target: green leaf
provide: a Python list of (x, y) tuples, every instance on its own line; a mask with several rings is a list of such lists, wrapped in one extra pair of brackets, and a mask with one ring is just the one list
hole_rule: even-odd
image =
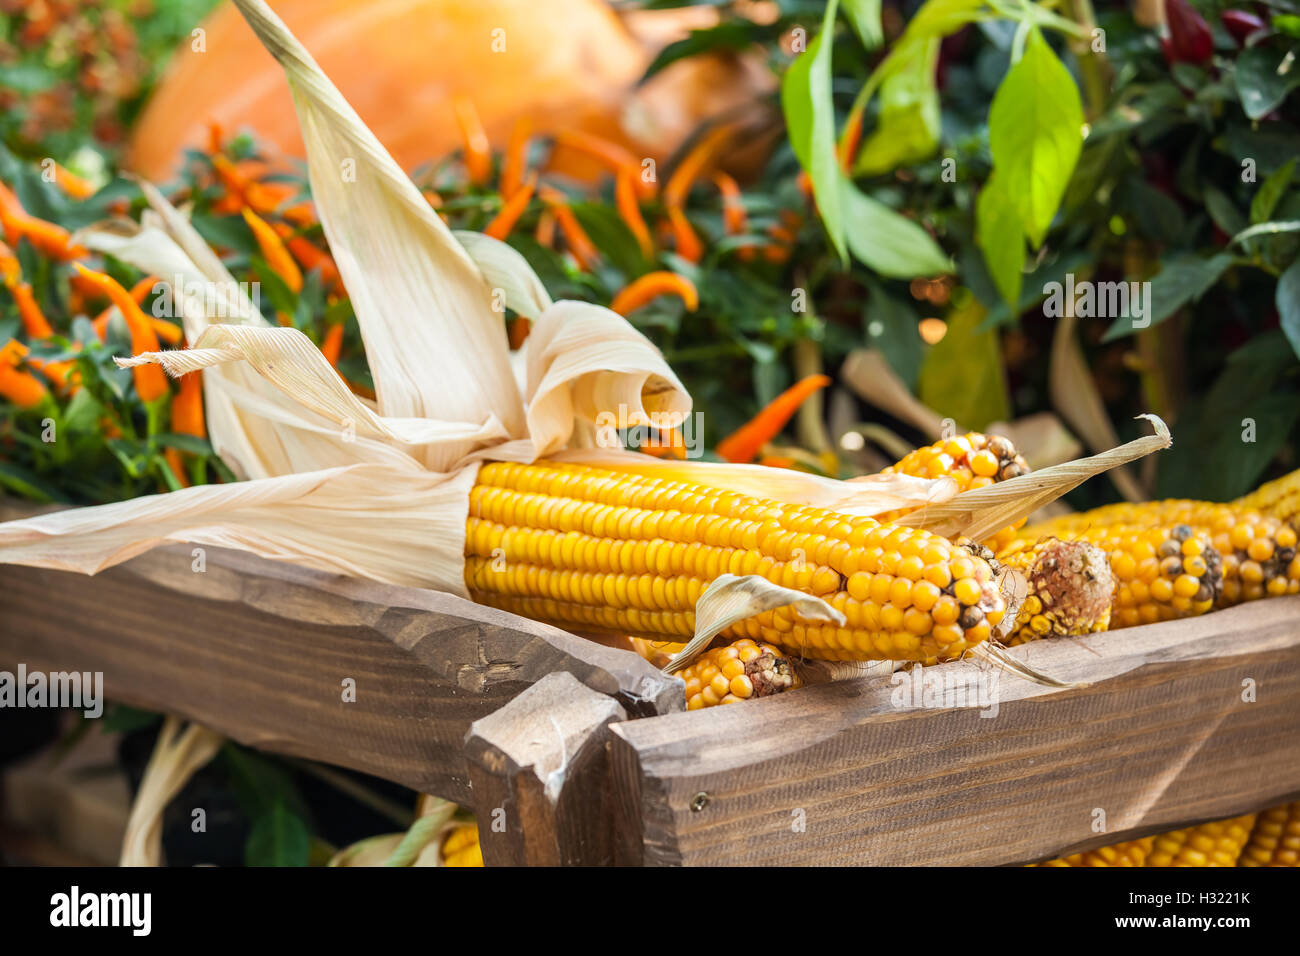
[(852, 183), (844, 178), (838, 191), (843, 198), (848, 225), (847, 242), (855, 257), (881, 275), (896, 278), (910, 278), (951, 273), (954, 269), (951, 260), (922, 226), (857, 189)]
[(864, 338), (868, 346), (880, 350), (888, 363), (910, 389), (915, 389), (921, 364), (926, 353), (926, 347), (918, 332), (918, 314), (909, 303), (888, 293), (882, 284), (868, 283), (868, 298), (864, 306), (861, 325), (865, 333)]
[(685, 38), (674, 42), (663, 48), (647, 68), (640, 82), (644, 82), (676, 61), (712, 51), (722, 50), (739, 51), (746, 49), (755, 41), (753, 25), (746, 21), (728, 21), (706, 29), (694, 30)]
[(881, 19), (881, 0), (844, 0), (845, 12), (865, 47), (870, 51), (883, 45), (884, 37)]
[(1300, 82), (1300, 70), (1291, 69), (1278, 73), (1289, 51), (1262, 45), (1257, 45), (1242, 52), (1237, 58), (1234, 77), (1234, 82), (1244, 110), (1250, 119), (1259, 120), (1277, 108)]
[(1222, 370), (1207, 391), (1181, 411), (1173, 430), (1174, 446), (1161, 454), (1156, 497), (1185, 497), (1217, 501), (1232, 500), (1253, 488), (1290, 435), (1300, 417), (1300, 400), (1287, 382), (1293, 375), (1297, 363), (1280, 330), (1272, 330), (1256, 337), (1228, 356)]
[(39, 478), (20, 466), (0, 460), (0, 488), (25, 498), (42, 503), (64, 500), (62, 496), (54, 489), (43, 484)]
[(1245, 218), (1237, 207), (1227, 195), (1215, 187), (1207, 185), (1203, 189), (1203, 201), (1212, 221), (1227, 235), (1233, 235), (1247, 226)]
[(1004, 185), (1000, 172), (995, 172), (981, 191), (976, 202), (976, 241), (983, 253), (989, 272), (999, 292), (1007, 302), (1013, 306), (1019, 302), (1026, 256), (1025, 242), (1019, 200)]
[(275, 867), (306, 866), (310, 855), (310, 833), (303, 819), (282, 803), (276, 803), (255, 818), (245, 845), (245, 865), (252, 867)]
[(210, 456), (214, 454), (213, 448), (208, 440), (193, 435), (172, 433), (161, 433), (154, 436), (155, 444), (165, 448), (174, 448), (178, 450), (202, 456)]
[[(1189, 302), (1196, 301), (1217, 282), (1224, 272), (1237, 261), (1230, 253), (1220, 253), (1209, 259), (1189, 254), (1170, 257), (1161, 270), (1151, 281), (1148, 322), (1147, 328), (1158, 324)], [(1118, 317), (1103, 337), (1103, 341), (1110, 341), (1135, 332), (1132, 317)]]
[(1236, 245), (1261, 235), (1275, 235), (1300, 231), (1300, 220), (1266, 222), (1254, 225), (1233, 236), (1228, 245)]
[(1300, 356), (1300, 259), (1297, 259), (1282, 275), (1278, 282), (1275, 295), (1275, 301), (1280, 317), (1281, 327), (1297, 356)]
[(1268, 221), (1290, 185), (1298, 159), (1294, 157), (1269, 175), (1261, 185), (1252, 200), (1250, 210), (1250, 220), (1253, 225)]
[(838, 0), (832, 0), (827, 6), (821, 32), (788, 68), (782, 82), (781, 98), (791, 146), (802, 166), (810, 175), (819, 212), (832, 244), (842, 261), (847, 259), (841, 175), (836, 154), (831, 68), (831, 53)]
[(922, 365), (919, 377), (919, 396), (924, 403), (942, 414), (955, 420), (960, 427), (980, 429), (995, 421), (1006, 421), (1010, 416), (1010, 405), (1007, 395), (996, 331), (978, 331), (985, 317), (985, 309), (972, 295), (965, 304), (952, 310), (947, 317), (947, 331), (944, 337), (930, 349)]
[(989, 140), (996, 173), (1001, 177), (1008, 195), (1018, 196), (1023, 230), (1036, 247), (1041, 244), (1059, 206), (1082, 148), (1083, 108), (1075, 82), (1036, 27), (1029, 32), (1023, 57), (1008, 71), (994, 97), (989, 116)]
[(884, 80), (880, 89), (880, 112), (876, 128), (863, 144), (855, 163), (855, 175), (868, 176), (889, 171), (901, 165), (928, 158), (937, 149), (941, 127), (939, 99), (934, 77), (941, 41), (935, 39), (910, 46), (905, 65)]

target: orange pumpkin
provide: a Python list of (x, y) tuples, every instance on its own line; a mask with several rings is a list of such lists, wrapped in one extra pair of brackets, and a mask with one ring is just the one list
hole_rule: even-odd
[[(661, 20), (643, 43), (602, 0), (368, 0), (271, 0), (271, 4), (398, 161), (407, 169), (460, 147), (451, 101), (457, 94), (471, 98), (495, 147), (504, 146), (516, 118), (526, 114), (539, 134), (567, 128), (584, 130), (625, 145), (637, 154), (665, 159), (704, 118), (754, 100), (756, 92), (771, 83), (765, 72), (735, 56), (678, 62), (639, 89), (636, 85), (655, 50), (673, 35)], [(272, 152), (301, 158), (303, 151), (290, 95), (282, 74), (231, 4), (218, 7), (177, 55), (133, 129), (125, 165), (148, 179), (165, 179), (178, 170), (185, 149), (203, 146), (212, 121), (229, 132), (251, 129)], [(562, 149), (551, 167), (585, 180), (602, 172), (589, 157)]]

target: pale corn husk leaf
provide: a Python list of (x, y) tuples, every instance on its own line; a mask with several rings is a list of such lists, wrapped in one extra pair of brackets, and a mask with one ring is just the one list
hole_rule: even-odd
[(267, 558), (398, 585), (433, 588), (467, 597), (463, 581), (465, 528), (469, 493), (478, 469), (472, 466), (450, 475), (431, 474), (409, 459), (405, 468), (371, 464), (220, 485), (206, 485), (99, 506), (57, 512), (0, 524), (0, 563), (12, 563), (92, 574), (162, 544), (182, 542), (250, 551)]
[(656, 347), (622, 317), (602, 307), (575, 301), (561, 301), (548, 308), (536, 321), (526, 345), (528, 434), (539, 456), (547, 456), (562, 449), (575, 431), (575, 422), (596, 425), (604, 413), (632, 424), (653, 420), (679, 423), (691, 410), (691, 398)]
[(1073, 682), (1061, 681), (1039, 671), (1013, 656), (1007, 648), (990, 641), (985, 641), (967, 650), (964, 655), (1005, 669), (1032, 683), (1060, 689), (1077, 689), (1091, 686), (1091, 682)]
[[(307, 155), (310, 184), (325, 235), (356, 314), (375, 383), (379, 409), (385, 416), (479, 422), (495, 416), (511, 435), (524, 435), (524, 410), (510, 370), (504, 324), (492, 310), (490, 288), (464, 248), (303, 47), (262, 0), (234, 0), (255, 33), (284, 69), (293, 96)], [(471, 442), (424, 446), (419, 456), (432, 471), (449, 470), (476, 446)]]
[[(368, 461), (394, 463), (411, 453), (362, 436), (353, 441), (343, 441), (337, 424), (305, 410), (294, 397), (285, 395), (243, 363), (231, 363), (212, 368), (204, 377), (206, 423), (213, 448), (238, 477), (255, 479), (317, 470)], [(82, 233), (86, 246), (113, 255), (145, 271), (162, 277), (172, 288), (173, 298), (183, 320), (188, 341), (195, 344), (209, 325), (235, 323), (254, 328), (270, 328), (217, 259), (204, 268), (197, 266), (185, 249), (206, 250), (208, 260), (215, 258), (182, 214), (169, 206), (154, 190), (151, 221), (168, 224), (169, 232), (157, 227), (95, 227)]]
[(298, 329), (214, 325), (205, 330), (191, 349), (144, 353), (128, 359), (114, 359), (119, 368), (158, 363), (170, 375), (176, 376), (241, 360), (283, 393), (285, 397), (356, 435), (413, 446), (473, 442), (478, 443), (500, 441), (509, 438), (502, 424), (492, 417), (480, 424), (440, 421), (430, 418), (401, 419), (381, 417), (353, 393), (311, 340)]
[(792, 469), (774, 468), (760, 465), (694, 461), (683, 462), (657, 459), (647, 455), (613, 448), (588, 448), (563, 451), (551, 456), (556, 460), (610, 468), (672, 480), (694, 482), (759, 498), (824, 508), (849, 515), (871, 516), (905, 508), (937, 506), (954, 498), (958, 490), (956, 482), (949, 478), (927, 479), (898, 474), (864, 476), (844, 481)]
[(832, 622), (839, 626), (846, 624), (844, 616), (820, 598), (776, 585), (758, 575), (741, 576), (722, 574), (717, 577), (700, 596), (695, 607), (696, 624), (694, 637), (662, 669), (670, 675), (688, 665), (710, 646), (719, 633), (737, 622), (775, 608), (792, 606), (803, 619)]
[(405, 833), (388, 833), (365, 838), (339, 850), (327, 863), (327, 867), (382, 867), (405, 838)]
[(182, 731), (180, 719), (169, 715), (165, 720), (146, 768), (128, 819), (120, 859), (120, 866), (160, 866), (162, 862), (161, 830), (163, 814), (167, 806), (196, 772), (215, 756), (225, 738), (196, 724), (191, 724)]
[(536, 319), (552, 305), (552, 300), (541, 281), (521, 253), (506, 243), (483, 233), (456, 230), (453, 234), (474, 261), (490, 287), (501, 292), (504, 298), (503, 304), (525, 318)]
[(887, 677), (908, 664), (907, 662), (884, 660), (860, 661), (825, 661), (806, 658), (799, 658), (794, 661), (794, 667), (803, 683), (808, 684), (822, 683), (878, 677)]
[(909, 388), (898, 376), (882, 353), (876, 350), (861, 349), (851, 352), (842, 365), (841, 377), (847, 386), (870, 404), (913, 426), (934, 440), (944, 433), (945, 419), (914, 396)]
[[(1094, 452), (1115, 447), (1118, 438), (1079, 345), (1076, 334), (1077, 318), (1067, 309), (1067, 314), (1058, 320), (1053, 339), (1049, 369), (1049, 389), (1053, 406)], [(1129, 501), (1145, 501), (1148, 496), (1134, 475), (1122, 466), (1110, 471), (1110, 477), (1121, 494)]]
[(1096, 475), (1170, 446), (1172, 442), (1168, 427), (1155, 415), (1140, 415), (1154, 424), (1156, 435), (1140, 438), (1100, 454), (1053, 466), (986, 487), (962, 493), (946, 503), (916, 511), (897, 519), (894, 523), (929, 530), (947, 537), (966, 536), (977, 541), (985, 539), (1000, 529), (1016, 523)]

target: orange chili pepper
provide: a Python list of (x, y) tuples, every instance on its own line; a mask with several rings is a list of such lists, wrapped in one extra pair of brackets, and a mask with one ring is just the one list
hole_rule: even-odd
[(641, 161), (627, 148), (612, 141), (581, 130), (570, 129), (555, 132), (551, 135), (555, 144), (581, 152), (599, 161), (615, 173), (626, 171), (632, 180), (638, 194), (644, 199), (652, 198), (656, 192), (656, 183), (647, 180), (641, 175), (642, 169)]
[(498, 214), (483, 230), (485, 235), (504, 241), (528, 207), (537, 184), (537, 177), (535, 173), (530, 175), (526, 183), (509, 197)]
[(592, 271), (599, 261), (600, 256), (598, 251), (578, 221), (563, 194), (554, 189), (544, 187), (540, 192), (541, 198), (549, 204), (564, 235), (567, 247), (581, 269), (585, 271)]
[(719, 456), (732, 463), (747, 463), (752, 461), (766, 444), (778, 435), (806, 399), (816, 392), (830, 384), (831, 380), (825, 375), (817, 374), (808, 376), (793, 385), (766, 405), (755, 417), (718, 443), (716, 451)]
[(319, 270), (322, 282), (328, 288), (339, 286), (341, 282), (336, 263), (328, 253), (320, 249), (306, 237), (295, 233), (294, 229), (285, 223), (273, 223), (272, 227), (301, 266), (305, 271)]
[(725, 230), (728, 235), (741, 235), (747, 230), (747, 214), (743, 203), (742, 192), (736, 180), (725, 172), (715, 171), (712, 177), (722, 196), (723, 202), (723, 221)]
[(527, 151), (531, 129), (531, 122), (526, 116), (522, 116), (514, 123), (503, 164), (500, 182), (500, 193), (503, 198), (510, 199), (523, 185), (527, 156)]
[(0, 279), (7, 287), (16, 284), (21, 278), (21, 268), (18, 258), (11, 248), (4, 243), (0, 241)]
[(80, 200), (84, 200), (94, 195), (98, 191), (92, 183), (72, 172), (56, 162), (53, 161), (54, 181), (68, 196)]
[(554, 248), (556, 224), (556, 217), (553, 209), (548, 208), (541, 213), (535, 232), (535, 237), (539, 244), (548, 249)]
[(49, 392), (36, 376), (17, 367), (28, 350), (20, 343), (11, 339), (4, 347), (0, 348), (0, 396), (22, 408), (30, 408), (39, 404)]
[(652, 259), (654, 255), (654, 245), (644, 218), (641, 212), (633, 180), (626, 170), (620, 170), (617, 175), (615, 187), (616, 206), (621, 218), (635, 237), (646, 259)]
[(38, 340), (48, 338), (54, 334), (54, 330), (44, 315), (34, 296), (30, 283), (21, 282), (10, 285), (9, 289), (16, 303), (24, 329), (29, 339)]
[[(122, 314), (130, 331), (132, 355), (159, 350), (159, 341), (152, 324), (128, 291), (110, 276), (90, 270), (78, 263), (73, 266), (84, 276), (99, 285)], [(136, 388), (141, 400), (147, 402), (155, 400), (169, 393), (167, 378), (161, 367), (151, 364), (132, 367)]]
[(276, 275), (280, 277), (295, 294), (301, 291), (304, 280), (296, 262), (280, 238), (267, 222), (249, 208), (244, 208), (240, 212), (253, 233), (263, 257)]
[(201, 371), (195, 371), (180, 377), (178, 383), (178, 390), (173, 398), (171, 410), (171, 428), (174, 433), (189, 435), (201, 438), (207, 437), (204, 412)]
[(217, 177), (226, 189), (228, 193), (227, 199), (238, 199), (238, 204), (230, 212), (247, 205), (260, 213), (269, 213), (275, 210), (281, 200), (292, 194), (292, 186), (277, 189), (255, 181), (238, 168), (235, 163), (222, 154), (216, 153), (210, 159)]
[(0, 223), (4, 227), (6, 238), (10, 244), (16, 244), (19, 238), (25, 237), (39, 251), (46, 257), (63, 261), (84, 256), (89, 253), (84, 247), (71, 245), (71, 234), (61, 226), (30, 215), (24, 210), (15, 194), (4, 184), (0, 183)]
[(669, 205), (667, 209), (668, 218), (675, 244), (677, 254), (689, 262), (698, 263), (703, 255), (703, 245), (694, 230), (682, 209), (675, 205)]
[(666, 185), (663, 194), (665, 203), (679, 206), (684, 205), (691, 188), (704, 170), (733, 137), (735, 130), (731, 125), (722, 125), (713, 128), (698, 141), (675, 168)]
[(811, 177), (806, 170), (801, 170), (796, 178), (796, 184), (800, 192), (807, 201), (813, 199), (813, 187)]
[(482, 186), (490, 178), (492, 163), (491, 146), (478, 113), (471, 99), (459, 95), (453, 101), (453, 107), (462, 137), (465, 164), (471, 184)]
[(320, 350), (331, 366), (337, 369), (343, 343), (345, 330), (342, 321), (331, 325), (323, 339)]
[[(154, 318), (152, 324), (160, 339), (172, 345), (178, 344), (183, 336), (181, 329), (176, 324), (162, 319)], [(138, 304), (142, 304), (157, 283), (162, 281), (154, 276), (146, 276), (135, 283), (130, 290), (131, 298)], [(108, 324), (115, 308), (110, 305), (93, 320), (92, 324), (101, 342), (106, 340)], [(102, 292), (101, 288), (78, 275), (76, 278), (91, 285), (97, 294)]]
[(631, 282), (616, 295), (610, 306), (611, 310), (621, 315), (625, 316), (642, 307), (658, 296), (669, 294), (674, 294), (681, 298), (687, 310), (694, 312), (698, 307), (698, 292), (691, 280), (679, 274), (667, 271), (654, 271), (646, 274)]
[(208, 149), (209, 153), (215, 155), (223, 152), (223, 140), (224, 138), (222, 125), (214, 120), (210, 120), (207, 124), (208, 130)]
[(511, 350), (517, 350), (522, 347), (531, 331), (532, 321), (519, 315), (509, 324), (508, 335), (509, 346)]
[[(179, 379), (177, 392), (173, 395), (170, 419), (172, 432), (201, 438), (206, 437), (206, 428), (203, 401), (201, 370), (183, 376)], [(184, 459), (180, 450), (175, 448), (165, 448), (164, 457), (179, 483), (184, 487), (189, 487), (191, 483), (184, 466)]]
[(863, 116), (861, 112), (855, 110), (850, 115), (837, 146), (837, 155), (842, 170), (846, 173), (850, 172), (854, 157), (857, 151), (863, 128)]

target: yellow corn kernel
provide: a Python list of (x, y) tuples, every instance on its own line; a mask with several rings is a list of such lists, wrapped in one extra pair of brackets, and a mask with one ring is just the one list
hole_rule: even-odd
[(478, 831), (476, 822), (471, 821), (459, 824), (446, 835), (441, 846), (442, 865), (448, 867), (480, 867), (484, 866)]
[(1236, 866), (1253, 828), (1256, 814), (1242, 816), (1208, 823), (1159, 835), (1146, 862), (1146, 867), (1231, 867)]
[(1238, 862), (1238, 866), (1249, 867), (1300, 867), (1300, 801), (1273, 807), (1258, 814), (1257, 820)]
[(1143, 867), (1153, 846), (1154, 837), (1147, 837), (1137, 840), (1123, 842), (1031, 865), (1039, 867)]

